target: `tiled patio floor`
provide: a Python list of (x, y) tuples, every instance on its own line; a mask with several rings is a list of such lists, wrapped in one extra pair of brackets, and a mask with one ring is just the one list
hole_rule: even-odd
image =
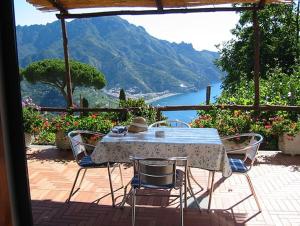
[[(249, 174), (253, 182), (262, 207), (262, 212), (258, 213), (253, 196), (249, 197), (250, 191), (245, 177), (234, 175), (224, 181), (217, 172), (216, 185), (212, 203), (213, 212), (207, 213), (204, 209), (201, 214), (196, 208), (189, 208), (184, 210), (184, 221), (186, 226), (227, 225), (300, 225), (300, 156), (287, 156), (277, 152), (269, 152), (261, 151), (254, 167)], [(80, 191), (75, 194), (69, 204), (65, 203), (70, 190), (78, 168), (69, 151), (61, 151), (49, 146), (44, 147), (34, 146), (27, 153), (33, 213), (35, 225), (88, 225), (111, 226), (131, 226), (131, 216), (130, 201), (123, 209), (111, 207), (111, 197), (106, 195), (109, 191), (107, 169), (92, 169), (88, 171)], [(137, 200), (137, 204), (142, 204), (137, 210), (137, 226), (179, 226), (179, 211), (177, 202), (171, 206), (166, 205), (170, 200), (166, 198), (157, 198), (148, 197)], [(203, 170), (193, 169), (193, 173), (201, 185), (206, 189), (208, 173)], [(205, 189), (196, 195), (202, 207), (207, 208), (207, 193)], [(132, 172), (130, 167), (122, 165), (125, 182), (128, 182)], [(121, 183), (117, 171), (112, 174), (115, 188)], [(116, 194), (116, 203), (122, 201), (123, 193), (120, 189)], [(194, 207), (193, 201), (189, 200), (189, 206)], [(194, 184), (195, 190), (199, 189)]]

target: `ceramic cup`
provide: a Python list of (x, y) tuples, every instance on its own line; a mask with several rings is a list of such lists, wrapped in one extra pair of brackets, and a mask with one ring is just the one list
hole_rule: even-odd
[(164, 137), (165, 135), (165, 131), (155, 131), (155, 136), (158, 137)]

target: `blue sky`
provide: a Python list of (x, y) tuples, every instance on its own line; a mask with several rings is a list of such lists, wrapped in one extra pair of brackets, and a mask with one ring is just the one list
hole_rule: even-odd
[[(180, 14), (158, 15), (136, 16), (122, 16), (122, 18), (128, 20), (129, 22), (139, 26), (143, 26), (149, 34), (157, 38), (179, 43), (181, 42), (192, 43), (195, 49), (200, 50), (206, 49), (216, 51), (215, 45), (230, 39), (232, 37), (230, 31), (234, 27), (238, 20), (238, 15), (233, 12), (217, 12), (213, 13), (204, 13)], [(19, 25), (45, 24), (56, 20), (55, 13), (51, 12), (41, 12), (25, 1), (27, 0), (14, 0), (16, 19), (16, 24)]]

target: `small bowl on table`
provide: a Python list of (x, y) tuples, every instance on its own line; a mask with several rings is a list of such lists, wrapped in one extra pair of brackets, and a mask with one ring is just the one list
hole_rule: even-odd
[(160, 137), (161, 138), (165, 136), (165, 131), (159, 130), (157, 131), (155, 131), (155, 137)]

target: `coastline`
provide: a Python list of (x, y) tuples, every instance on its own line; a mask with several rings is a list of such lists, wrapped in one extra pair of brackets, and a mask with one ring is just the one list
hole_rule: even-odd
[[(182, 93), (173, 93), (168, 91), (164, 91), (164, 92), (143, 93), (134, 94), (129, 92), (126, 92), (126, 97), (134, 99), (143, 98), (147, 104), (150, 104), (155, 101), (165, 98), (181, 94)], [(119, 91), (113, 90), (103, 90), (105, 94), (106, 94), (111, 97), (118, 99), (119, 97)]]
[[(141, 98), (143, 98), (147, 104), (151, 104), (153, 102), (169, 97), (178, 95), (183, 94), (182, 92), (178, 93), (167, 91), (160, 92), (144, 93), (137, 93), (135, 89), (133, 87), (132, 89), (126, 90), (125, 90), (127, 99), (128, 98), (136, 99)], [(118, 99), (120, 90), (119, 88), (112, 88), (108, 90), (106, 89), (101, 90), (105, 93), (105, 94), (113, 98)], [(202, 91), (200, 90), (205, 90), (205, 86), (197, 91), (191, 91), (186, 93), (196, 93)], [(214, 87), (214, 85), (221, 83), (219, 82), (215, 82), (209, 85), (212, 87)]]
[(158, 96), (154, 97), (153, 97), (149, 99), (145, 99), (145, 102), (149, 104), (151, 104), (151, 103), (156, 101), (162, 99), (169, 97), (174, 96), (181, 94), (182, 93), (166, 93), (164, 94), (158, 93), (155, 94)]

